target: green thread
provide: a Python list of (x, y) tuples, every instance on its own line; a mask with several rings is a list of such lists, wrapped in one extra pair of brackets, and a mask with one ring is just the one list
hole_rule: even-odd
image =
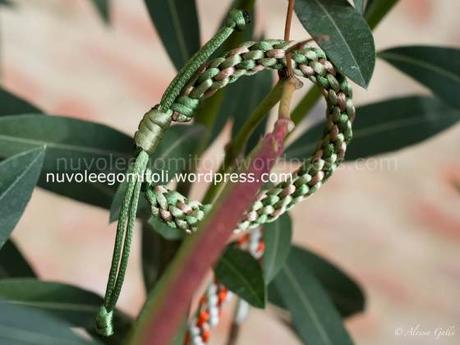
[(111, 267), (104, 300), (104, 304), (100, 309), (96, 319), (96, 329), (98, 333), (104, 336), (109, 336), (113, 334), (113, 312), (121, 290), (127, 268), (136, 216), (139, 197), (145, 171), (148, 163), (149, 157), (146, 151), (141, 151), (132, 166), (128, 171), (128, 188), (123, 201), (118, 223)]
[[(139, 199), (144, 176), (146, 171), (149, 159), (149, 154), (153, 154), (165, 131), (170, 125), (172, 120), (179, 121), (188, 121), (191, 117), (199, 102), (187, 97), (178, 97), (192, 77), (197, 71), (234, 31), (243, 29), (248, 20), (246, 14), (239, 10), (232, 10), (229, 14), (226, 24), (217, 34), (198, 51), (180, 71), (165, 92), (159, 105), (153, 108), (145, 114), (135, 135), (135, 143), (141, 150), (135, 161), (128, 170), (128, 188), (124, 198), (119, 217), (110, 272), (103, 304), (96, 317), (96, 331), (103, 336), (109, 336), (114, 333), (113, 322), (113, 311), (120, 294), (127, 268)], [(197, 222), (200, 215), (205, 213), (199, 210), (198, 218), (194, 219), (192, 215), (187, 220), (192, 223)], [(211, 72), (207, 75), (212, 76)]]

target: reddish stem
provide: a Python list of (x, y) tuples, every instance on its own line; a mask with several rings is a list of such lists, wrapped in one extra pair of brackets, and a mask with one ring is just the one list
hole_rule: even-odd
[(139, 324), (129, 344), (136, 345), (161, 345), (170, 344), (187, 312), (187, 308), (200, 284), (213, 265), (217, 262), (233, 232), (245, 212), (255, 200), (257, 194), (262, 184), (262, 174), (269, 173), (283, 151), (284, 141), (288, 133), (290, 120), (284, 118), (278, 120), (272, 133), (266, 135), (257, 148), (246, 172), (254, 174), (256, 182), (251, 183), (247, 182), (228, 185), (206, 219), (202, 223), (198, 232), (187, 239), (170, 266), (160, 284), (149, 298), (139, 320)]

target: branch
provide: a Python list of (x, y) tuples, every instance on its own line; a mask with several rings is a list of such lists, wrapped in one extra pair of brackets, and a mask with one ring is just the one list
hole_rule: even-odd
[[(287, 9), (285, 25), (284, 34), (284, 38), (285, 42), (290, 40), (290, 36), (292, 23), (293, 12), (294, 10), (295, 0), (289, 0)], [(288, 77), (292, 77), (294, 74), (292, 68), (291, 52), (287, 52), (286, 57), (286, 68)]]

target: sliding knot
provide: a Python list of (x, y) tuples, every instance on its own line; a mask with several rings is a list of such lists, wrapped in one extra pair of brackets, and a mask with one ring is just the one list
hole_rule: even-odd
[(141, 122), (140, 122), (138, 131), (135, 134), (134, 138), (137, 146), (141, 148), (149, 154), (153, 154), (154, 150), (162, 138), (165, 130), (168, 128), (171, 122), (172, 116), (173, 111), (171, 110), (163, 111), (165, 112), (159, 110), (157, 106), (148, 111), (144, 116)]
[(244, 29), (245, 25), (250, 23), (250, 17), (248, 12), (246, 11), (234, 9), (230, 11), (230, 12), (227, 19), (226, 26), (232, 29), (235, 29), (241, 31)]
[(188, 96), (183, 96), (178, 98), (175, 103), (170, 107), (175, 113), (173, 119), (174, 121), (183, 122), (187, 122), (191, 120), (194, 113), (199, 104), (199, 100)]
[(96, 330), (100, 335), (105, 336), (110, 336), (114, 334), (113, 323), (113, 311), (107, 311), (106, 307), (102, 306), (99, 310), (99, 311), (96, 317)]

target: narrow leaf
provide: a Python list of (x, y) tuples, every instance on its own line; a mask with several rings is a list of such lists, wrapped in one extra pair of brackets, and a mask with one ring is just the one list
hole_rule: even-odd
[[(353, 139), (345, 157), (348, 161), (399, 150), (424, 141), (457, 123), (460, 118), (460, 111), (449, 107), (435, 98), (418, 96), (405, 97), (392, 99), (359, 107), (357, 111), (357, 116), (353, 128)], [(312, 152), (323, 131), (324, 123), (320, 123), (309, 130), (296, 140), (286, 151), (286, 158), (305, 159)]]
[(182, 242), (177, 240), (175, 240), (183, 237), (175, 237), (170, 234), (166, 234), (167, 229), (178, 235), (178, 229), (169, 228), (169, 227), (154, 217), (151, 217), (148, 222), (143, 221), (142, 234), (142, 268), (145, 288), (148, 293), (156, 284), (163, 274), (173, 258), (174, 258), (179, 247)]
[[(0, 280), (0, 306), (3, 310), (4, 304), (11, 304), (24, 306), (48, 313), (70, 324), (74, 327), (79, 327), (91, 329), (94, 327), (94, 318), (103, 302), (102, 298), (96, 294), (78, 287), (65, 284), (50, 282), (46, 282), (29, 278), (19, 278), (17, 279), (10, 279)], [(121, 324), (125, 330), (128, 323), (127, 317), (117, 311), (116, 323)]]
[[(365, 298), (364, 293), (358, 284), (354, 281), (344, 272), (334, 264), (306, 249), (298, 247), (295, 247), (298, 254), (298, 259), (315, 277), (319, 281), (329, 297), (332, 301), (342, 317), (346, 318), (363, 311), (365, 306)], [(272, 283), (269, 288), (269, 302), (279, 307), (287, 309), (275, 286)]]
[(153, 23), (169, 55), (177, 70), (179, 70), (200, 47), (200, 32), (195, 0), (179, 1), (181, 0), (165, 0), (161, 1), (155, 0), (144, 0)]
[(294, 326), (303, 342), (310, 345), (351, 345), (352, 341), (342, 323), (342, 320), (330, 299), (317, 279), (303, 263), (302, 254), (297, 248), (293, 247), (289, 255), (287, 263), (275, 279), (274, 284), (280, 296), (290, 312)]
[(0, 251), (0, 279), (8, 278), (31, 277), (35, 277), (36, 275), (33, 269), (24, 257), (14, 242), (10, 239), (3, 246)]
[[(226, 101), (233, 100), (232, 104), (235, 105), (232, 116), (233, 120), (232, 135), (235, 136), (238, 131), (244, 124), (252, 112), (270, 91), (273, 86), (273, 73), (260, 73), (250, 78), (245, 78), (238, 83), (230, 86), (231, 87), (238, 87), (238, 91), (228, 93), (226, 96)], [(250, 149), (254, 148), (258, 141), (264, 136), (268, 119), (268, 114), (266, 115), (252, 134), (247, 145), (247, 153)], [(231, 109), (231, 105), (224, 102), (224, 106), (223, 109)]]
[(359, 14), (360, 13), (362, 15), (364, 11), (365, 5), (365, 0), (354, 0), (355, 7)]
[(370, 27), (374, 29), (377, 25), (391, 10), (395, 6), (399, 0), (368, 0), (365, 11), (365, 17)]
[(36, 113), (38, 114), (42, 112), (38, 108), (26, 101), (4, 89), (0, 88), (0, 116), (9, 115), (21, 114), (26, 113)]
[(44, 157), (44, 148), (40, 147), (14, 156), (0, 163), (0, 250), (19, 220), (31, 196), (41, 171)]
[(179, 240), (184, 238), (186, 233), (182, 230), (177, 228), (173, 228), (167, 225), (156, 217), (151, 217), (148, 222), (151, 226), (153, 231), (154, 231), (163, 237), (164, 239), (169, 240)]
[(328, 57), (341, 72), (362, 87), (367, 87), (372, 76), (375, 63), (375, 51), (374, 40), (369, 27), (363, 17), (345, 0), (297, 0), (295, 6), (295, 11), (300, 21), (305, 28), (314, 38), (328, 36), (328, 38), (319, 42), (319, 44), (326, 53)]
[(95, 340), (84, 339), (76, 334), (70, 329), (70, 325), (44, 312), (0, 301), (1, 308), (0, 319), (0, 343), (11, 345), (92, 345), (101, 344)]
[(266, 301), (266, 289), (264, 281), (263, 274), (261, 267), (257, 260), (248, 253), (233, 246), (229, 246), (221, 258), (215, 268), (216, 278), (232, 291), (253, 306), (264, 309)]
[(452, 106), (460, 109), (460, 49), (452, 48), (428, 46), (404, 46), (385, 50), (379, 53), (378, 56), (427, 87), (437, 96)]
[(93, 4), (98, 12), (100, 16), (106, 23), (110, 23), (110, 1), (112, 0), (90, 0)]
[(0, 0), (0, 6), (2, 5), (9, 6), (13, 6), (14, 4), (9, 0)]
[(292, 224), (289, 215), (286, 213), (276, 221), (265, 225), (263, 235), (265, 243), (265, 252), (263, 258), (264, 277), (267, 284), (276, 276), (284, 265), (289, 253), (291, 247), (292, 231)]
[[(126, 171), (134, 147), (132, 139), (128, 136), (112, 128), (96, 123), (63, 117), (53, 116), (38, 116), (31, 114), (26, 115), (6, 116), (0, 117), (0, 157), (6, 158), (19, 152), (39, 146), (46, 146), (46, 155), (43, 167), (43, 172), (39, 185), (46, 189), (83, 202), (107, 208), (109, 207), (118, 184), (115, 174)], [(48, 173), (49, 184), (45, 182)], [(90, 180), (90, 173), (96, 180)], [(98, 182), (99, 176), (105, 179)]]

